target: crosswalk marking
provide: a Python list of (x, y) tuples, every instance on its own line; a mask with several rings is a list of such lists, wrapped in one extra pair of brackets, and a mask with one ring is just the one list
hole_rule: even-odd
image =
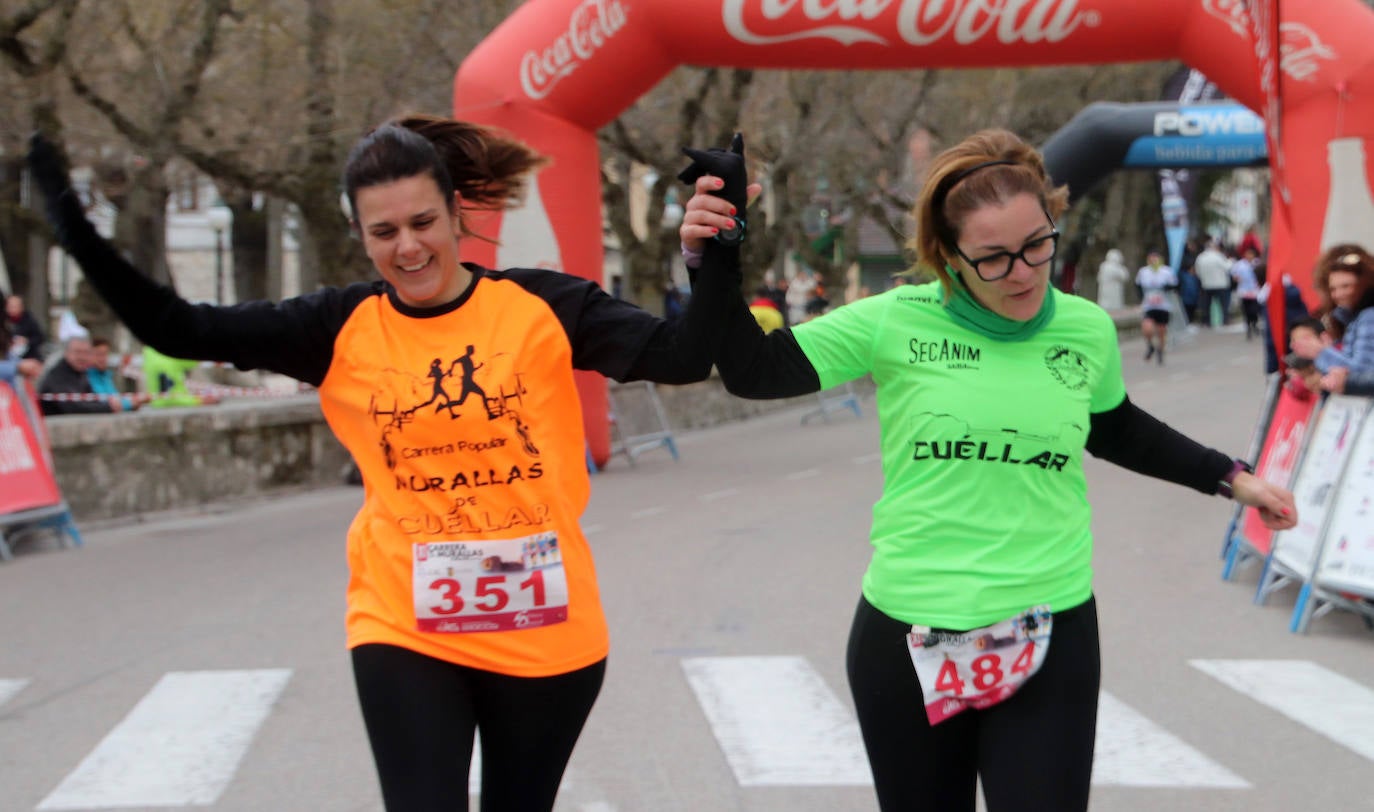
[[(168, 673), (39, 805), (40, 811), (205, 805), (214, 804), (239, 769), (243, 756), (292, 675), (289, 669)], [(823, 786), (842, 787), (872, 786), (859, 728), (852, 713), (804, 656), (687, 656), (677, 651), (684, 674), (739, 787)], [(1309, 661), (1257, 660), (1192, 660), (1191, 666), (1374, 762), (1374, 690)], [(1251, 784), (1104, 690), (1100, 696), (1093, 785), (1141, 788), (1248, 789)], [(573, 807), (582, 812), (609, 810), (604, 794), (590, 787)], [(28, 686), (30, 679), (0, 679), (0, 709)], [(475, 743), (469, 791), (480, 793), (480, 740)], [(573, 789), (572, 774), (565, 776), (564, 791)]]
[[(741, 786), (815, 785), (856, 786), (872, 783), (856, 721), (803, 657), (706, 657), (683, 659), (683, 667), (703, 711)], [(1093, 784), (1144, 787), (1249, 788), (1249, 783), (1153, 723), (1105, 691), (1101, 694)]]
[(1205, 756), (1105, 691), (1100, 693), (1092, 783), (1098, 786), (1248, 788), (1250, 784)]
[(681, 664), (689, 681), (740, 786), (864, 786), (872, 782), (856, 721), (803, 657), (772, 657), (709, 657), (684, 659)]
[(0, 706), (2, 706), (26, 687), (29, 681), (25, 679), (0, 679)]
[(118, 807), (208, 805), (214, 803), (233, 777), (241, 759), (292, 674), (288, 668), (244, 671), (168, 672), (125, 717), (38, 807), (43, 811)]
[(1374, 690), (1307, 660), (1192, 660), (1191, 664), (1234, 690), (1276, 710), (1293, 720), (1369, 759), (1374, 761)]

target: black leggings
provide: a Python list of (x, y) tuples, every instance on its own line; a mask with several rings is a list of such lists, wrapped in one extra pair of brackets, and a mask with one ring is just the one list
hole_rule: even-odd
[(541, 678), (514, 677), (452, 664), (396, 646), (369, 644), (352, 649), (355, 682), (388, 812), (465, 812), (468, 808), (468, 784), (475, 730), (480, 728), (482, 749), (481, 808), (482, 812), (552, 810), (566, 764), (604, 680), (605, 660), (571, 673)]
[(977, 779), (981, 778), (988, 811), (1076, 812), (1087, 809), (1092, 766), (1100, 672), (1097, 617), (1094, 600), (1055, 614), (1050, 647), (1041, 669), (1011, 698), (983, 711), (969, 709), (932, 727), (927, 719), (922, 692), (905, 640), (911, 626), (884, 614), (861, 597), (848, 644), (847, 666), (849, 681), (881, 809), (894, 812), (974, 810)]

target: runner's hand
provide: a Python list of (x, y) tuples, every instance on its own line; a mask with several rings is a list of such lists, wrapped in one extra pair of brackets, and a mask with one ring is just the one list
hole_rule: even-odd
[(684, 183), (693, 184), (695, 193), (684, 208), (684, 219), (679, 231), (683, 246), (693, 251), (701, 251), (705, 241), (718, 233), (734, 227), (734, 216), (742, 217), (746, 208), (762, 191), (761, 185), (748, 183), (744, 158), (742, 136), (737, 133), (733, 139), (729, 150), (714, 148), (707, 150), (684, 148), (684, 153), (693, 159), (693, 163), (679, 173), (678, 178)]
[(1232, 483), (1232, 491), (1236, 501), (1256, 508), (1264, 525), (1271, 530), (1288, 530), (1297, 525), (1297, 513), (1293, 496), (1291, 492), (1250, 473), (1239, 472)]
[(44, 208), (48, 221), (55, 231), (58, 241), (70, 251), (75, 243), (89, 236), (95, 236), (94, 230), (86, 218), (80, 196), (71, 188), (66, 161), (56, 146), (40, 133), (36, 133), (31, 137), (28, 161), (32, 179), (41, 192), (44, 200)]

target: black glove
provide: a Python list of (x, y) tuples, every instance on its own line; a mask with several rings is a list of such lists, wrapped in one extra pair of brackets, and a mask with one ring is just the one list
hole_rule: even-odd
[(722, 178), (724, 185), (721, 189), (710, 193), (729, 201), (735, 208), (738, 227), (721, 235), (734, 235), (733, 240), (718, 235), (717, 239), (723, 242), (736, 243), (743, 238), (744, 214), (747, 203), (747, 192), (748, 182), (744, 157), (743, 139), (741, 133), (735, 133), (729, 150), (714, 148), (707, 150), (684, 148), (683, 153), (692, 159), (693, 163), (679, 173), (678, 179), (685, 184), (694, 184), (702, 175), (710, 175)]
[(83, 205), (78, 194), (71, 187), (65, 160), (56, 147), (40, 133), (34, 133), (30, 140), (30, 149), (27, 157), (32, 180), (44, 198), (44, 211), (60, 243), (69, 250), (94, 229), (86, 219)]

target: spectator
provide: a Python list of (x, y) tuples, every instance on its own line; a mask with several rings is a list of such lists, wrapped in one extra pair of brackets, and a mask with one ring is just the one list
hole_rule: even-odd
[(774, 285), (769, 290), (768, 296), (783, 318), (783, 326), (790, 326), (789, 310), (787, 302), (787, 296), (789, 289), (789, 284), (785, 276), (778, 274)]
[(137, 404), (132, 397), (124, 394), (115, 382), (114, 375), (109, 366), (111, 345), (108, 339), (101, 337), (91, 339), (91, 350), (90, 365), (86, 372), (92, 390), (95, 394), (120, 396), (121, 404), (124, 411), (131, 411), (137, 408)]
[(1258, 300), (1259, 286), (1255, 271), (1258, 256), (1252, 247), (1246, 246), (1241, 258), (1232, 263), (1230, 277), (1235, 280), (1235, 294), (1239, 296), (1246, 328), (1246, 341), (1259, 334), (1259, 318), (1260, 304)]
[(0, 349), (4, 350), (0, 355), (0, 381), (9, 382), (21, 376), (35, 383), (42, 372), (42, 364), (39, 360), (25, 357), (23, 351), (17, 343), (13, 341), (8, 319), (0, 319)]
[(1201, 290), (1200, 282), (1192, 265), (1184, 266), (1179, 276), (1179, 289), (1180, 299), (1183, 311), (1191, 330), (1196, 328), (1191, 326), (1196, 324), (1198, 320), (1198, 308)]
[[(1219, 249), (1215, 241), (1209, 241), (1204, 249), (1198, 256), (1194, 263), (1194, 269), (1201, 287), (1199, 305), (1201, 321), (1206, 326), (1211, 327), (1218, 323), (1222, 325), (1227, 324), (1231, 286), (1230, 268), (1232, 263)], [(1214, 301), (1220, 305), (1220, 319), (1214, 319), (1212, 310)]]
[(784, 319), (781, 312), (775, 304), (770, 294), (770, 288), (764, 285), (758, 288), (754, 298), (749, 305), (749, 310), (765, 334), (784, 327)]
[[(1281, 280), (1285, 313), (1284, 324), (1290, 327), (1311, 317), (1300, 290), (1293, 282), (1289, 275), (1284, 274)], [(1272, 292), (1270, 283), (1266, 282), (1261, 288), (1257, 298), (1261, 306), (1261, 316), (1264, 326), (1266, 359), (1265, 368), (1266, 374), (1277, 372), (1279, 368), (1278, 355), (1273, 343), (1273, 332), (1268, 309), (1265, 305)], [(1285, 340), (1284, 354), (1292, 351), (1291, 341)]]
[(1098, 305), (1108, 311), (1120, 310), (1125, 307), (1124, 292), (1125, 285), (1129, 277), (1129, 271), (1124, 263), (1122, 252), (1117, 248), (1107, 250), (1105, 259), (1098, 267)]
[[(1287, 385), (1291, 392), (1304, 401), (1322, 393), (1321, 379), (1322, 375), (1312, 360), (1290, 351), (1285, 357)], [(1288, 334), (1289, 344), (1315, 342), (1324, 345), (1330, 341), (1321, 319), (1305, 318), (1291, 324)]]
[(815, 276), (812, 272), (804, 269), (798, 271), (789, 284), (786, 300), (787, 306), (787, 320), (789, 325), (799, 324), (807, 318), (807, 306), (812, 297), (812, 293), (817, 283)]
[(1328, 249), (1319, 260), (1314, 278), (1319, 289), (1323, 289), (1335, 309), (1330, 314), (1335, 321), (1347, 316), (1339, 347), (1329, 340), (1325, 342), (1293, 337), (1293, 350), (1299, 355), (1312, 360), (1323, 375), (1322, 384), (1327, 391), (1344, 393), (1351, 375), (1362, 382), (1366, 374), (1374, 374), (1374, 259), (1361, 245), (1343, 244)]
[(823, 280), (817, 274), (805, 305), (803, 320), (808, 320), (826, 312), (829, 307), (830, 303)]
[[(91, 341), (87, 337), (75, 336), (65, 340), (63, 355), (47, 372), (42, 378), (39, 385), (41, 410), (45, 415), (111, 413), (123, 411), (123, 405), (119, 396), (96, 397), (87, 374), (92, 358)], [(60, 399), (45, 396), (59, 396), (63, 395), (76, 397)]]
[(143, 368), (145, 387), (152, 398), (148, 405), (156, 408), (210, 405), (218, 402), (218, 398), (212, 395), (196, 395), (190, 391), (186, 381), (186, 374), (200, 365), (198, 361), (172, 358), (146, 345), (142, 351)]
[(18, 349), (22, 358), (36, 360), (41, 364), (44, 359), (44, 346), (47, 340), (45, 332), (33, 314), (26, 309), (23, 299), (17, 295), (9, 295), (5, 302), (5, 323), (10, 336), (4, 347), (8, 349)]

